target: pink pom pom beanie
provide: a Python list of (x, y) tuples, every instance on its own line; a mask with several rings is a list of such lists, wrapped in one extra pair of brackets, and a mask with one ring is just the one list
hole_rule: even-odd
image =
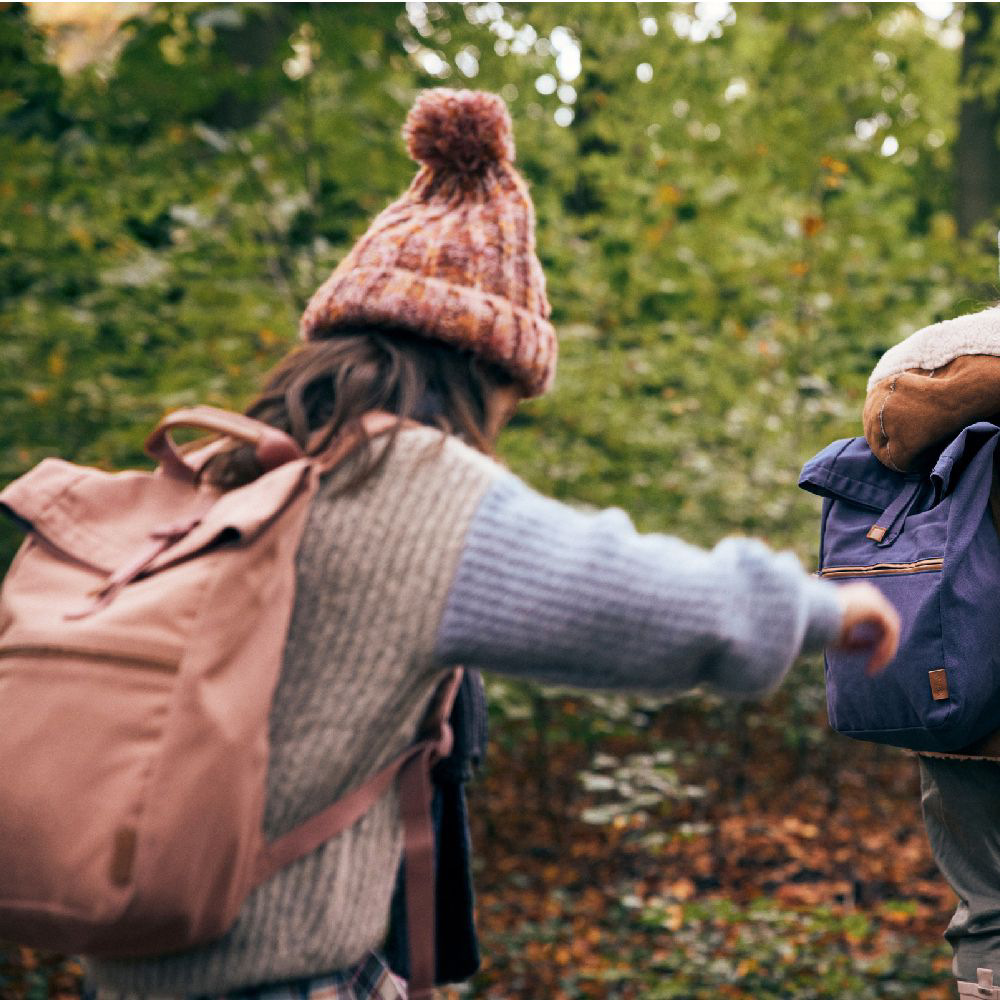
[(515, 155), (509, 115), (502, 99), (491, 93), (441, 88), (422, 93), (408, 115), (403, 132), (410, 154), (421, 166), (407, 192), (376, 217), (371, 226), (312, 297), (301, 319), (300, 332), (303, 339), (319, 339), (346, 325), (389, 324), (466, 349), (504, 369), (522, 386), (525, 396), (539, 396), (553, 384), (557, 346), (542, 270), (535, 251), (533, 206), (525, 183), (512, 164)]

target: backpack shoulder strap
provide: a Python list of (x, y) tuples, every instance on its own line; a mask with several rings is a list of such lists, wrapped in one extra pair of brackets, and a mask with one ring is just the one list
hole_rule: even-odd
[(404, 860), (407, 889), (407, 919), (410, 956), (410, 1000), (428, 1000), (432, 995), (435, 967), (435, 921), (427, 917), (434, 911), (434, 833), (431, 812), (432, 793), (430, 772), (435, 762), (451, 753), (453, 736), (448, 719), (462, 679), (463, 668), (453, 668), (439, 684), (419, 730), (419, 739), (385, 767), (359, 786), (297, 827), (265, 846), (256, 866), (254, 884), (258, 885), (292, 862), (316, 849), (331, 838), (349, 828), (383, 796), (398, 775), (401, 813), (404, 829)]
[(452, 734), (447, 718), (461, 679), (461, 668), (455, 668), (440, 682), (420, 729), (418, 740), (383, 768), (364, 782), (290, 831), (266, 845), (257, 865), (254, 884), (259, 884), (290, 863), (316, 849), (332, 837), (347, 829), (360, 819), (389, 788), (395, 778), (412, 761), (429, 752), (435, 761), (451, 752)]

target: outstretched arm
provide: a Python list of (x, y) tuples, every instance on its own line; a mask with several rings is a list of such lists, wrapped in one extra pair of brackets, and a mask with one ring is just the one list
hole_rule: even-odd
[(517, 676), (585, 687), (677, 691), (700, 687), (735, 697), (756, 696), (776, 688), (799, 653), (838, 639), (843, 627), (843, 606), (835, 587), (808, 576), (791, 553), (778, 554), (750, 539), (727, 539), (709, 552), (665, 535), (640, 535), (621, 510), (586, 514), (535, 493), (512, 475), (494, 482), (473, 518), (439, 629), (437, 653), (442, 662), (465, 662)]

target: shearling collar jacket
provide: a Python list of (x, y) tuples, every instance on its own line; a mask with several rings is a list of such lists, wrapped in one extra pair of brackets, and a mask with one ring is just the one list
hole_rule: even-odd
[[(919, 470), (965, 427), (982, 419), (1000, 424), (1000, 306), (922, 328), (886, 352), (876, 366), (869, 380), (863, 416), (864, 434), (872, 450), (882, 463), (900, 473)], [(957, 755), (974, 759), (1000, 757), (1000, 730)], [(991, 505), (993, 517), (1000, 532), (1000, 475), (995, 467)]]

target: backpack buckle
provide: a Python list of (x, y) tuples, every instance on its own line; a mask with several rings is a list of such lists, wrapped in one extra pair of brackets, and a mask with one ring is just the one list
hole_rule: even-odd
[(967, 1000), (967, 998), (978, 998), (978, 1000), (1000, 1000), (1000, 986), (995, 986), (993, 969), (985, 968), (977, 968), (977, 983), (962, 981), (958, 982), (960, 1000)]

